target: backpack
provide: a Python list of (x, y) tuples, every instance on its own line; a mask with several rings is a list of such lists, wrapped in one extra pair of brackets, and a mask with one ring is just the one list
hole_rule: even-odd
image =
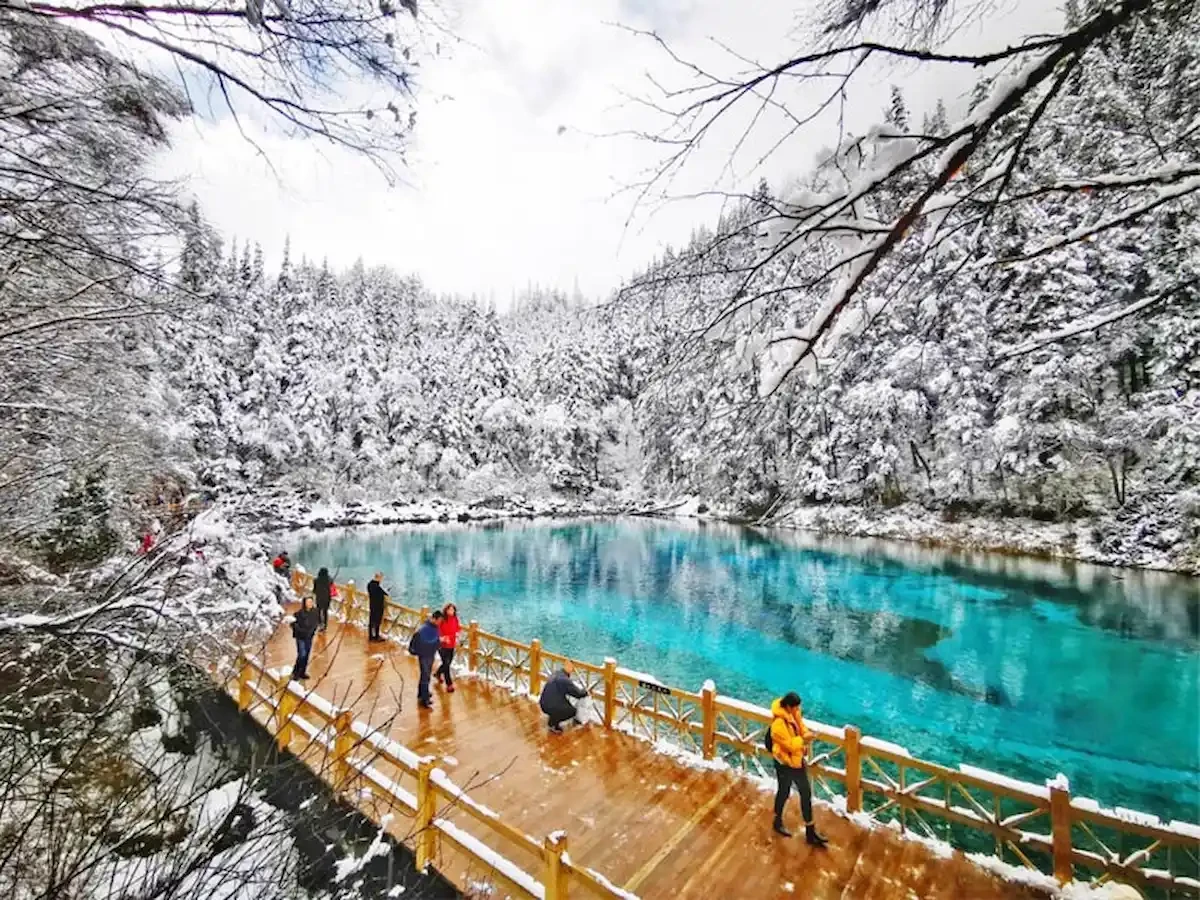
[(764, 738), (764, 746), (768, 753), (773, 753), (773, 744), (772, 729), (773, 722), (766, 727)]
[(410, 639), (408, 646), (408, 653), (414, 656), (418, 656), (418, 649), (419, 629), (414, 631)]

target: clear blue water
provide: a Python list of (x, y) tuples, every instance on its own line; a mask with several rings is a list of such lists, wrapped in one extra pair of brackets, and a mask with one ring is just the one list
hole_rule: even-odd
[(790, 689), (802, 693), (808, 717), (832, 724), (857, 724), (866, 733), (902, 744), (917, 756), (950, 764), (966, 762), (1037, 782), (1063, 771), (1070, 777), (1074, 793), (1168, 817), (1200, 822), (1200, 580), (1006, 556), (941, 552), (901, 543), (828, 539), (758, 529), (622, 520), (550, 525), (511, 524), (501, 527), (424, 528), (368, 533), (346, 532), (307, 540), (293, 556), (312, 572), (321, 564), (362, 585), (378, 568), (393, 596), (410, 607), (458, 602), (462, 618), (514, 639), (541, 638), (545, 647), (597, 663), (607, 656), (693, 691), (711, 677), (722, 693), (762, 703)]

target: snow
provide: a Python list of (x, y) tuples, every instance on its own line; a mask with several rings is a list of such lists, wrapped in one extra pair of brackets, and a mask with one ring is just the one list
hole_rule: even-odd
[(311, 707), (325, 719), (331, 722), (340, 714), (341, 710), (319, 695), (313, 690), (307, 690), (298, 683), (289, 681), (287, 688), (288, 692), (299, 699), (303, 700), (306, 705)]
[(389, 755), (410, 769), (416, 769), (420, 764), (422, 758), (406, 747), (390, 739), (383, 733), (363, 722), (356, 720), (352, 724), (352, 732), (364, 742), (379, 752)]
[(438, 818), (434, 820), (434, 827), (449, 837), (466, 851), (479, 864), (490, 870), (495, 871), (533, 897), (544, 900), (545, 895), (544, 886), (514, 863), (499, 853), (447, 820)]
[[(415, 812), (417, 808), (417, 800), (414, 794), (405, 789), (396, 781), (385, 775), (376, 768), (362, 761), (352, 760), (352, 764), (363, 776), (380, 790), (391, 800), (399, 804), (410, 812)], [(369, 789), (364, 790), (370, 795)]]
[(207, 830), (215, 828), (221, 824), (235, 805), (249, 793), (246, 779), (235, 779), (222, 786), (212, 789), (204, 794), (193, 814), (197, 828)]
[(619, 676), (662, 687), (667, 687), (659, 679), (652, 675), (634, 670), (618, 666), (616, 671)]
[(351, 875), (362, 871), (372, 858), (387, 856), (392, 849), (387, 837), (386, 829), (393, 818), (392, 814), (385, 814), (381, 819), (380, 826), (372, 842), (360, 856), (349, 856), (337, 861), (335, 865), (334, 882), (341, 882)]
[(439, 787), (459, 805), (473, 809), (482, 816), (492, 819), (499, 819), (498, 813), (486, 806), (472, 799), (461, 789), (451, 781), (445, 771), (439, 768), (434, 768), (431, 773), (431, 781)]
[(892, 742), (869, 736), (863, 736), (860, 742), (860, 747), (870, 750), (875, 750), (887, 753), (896, 756), (911, 758), (910, 752), (905, 748)]
[(666, 739), (659, 739), (652, 744), (654, 752), (668, 757), (680, 764), (692, 769), (712, 771), (723, 771), (729, 769), (729, 765), (723, 760), (718, 758), (710, 760), (704, 759), (702, 755), (685, 749)]
[(1167, 827), (1169, 830), (1193, 840), (1200, 841), (1200, 824), (1176, 820), (1172, 820)]
[(576, 700), (573, 699), (576, 711), (575, 720), (579, 725), (603, 725), (603, 717), (593, 698), (589, 696)]
[(1045, 784), (1048, 790), (1056, 789), (1069, 792), (1070, 788), (1069, 780), (1066, 775), (1060, 772), (1052, 779), (1047, 780)]
[(1048, 787), (1043, 787), (996, 773), (989, 770), (965, 764), (960, 764), (959, 770), (970, 777), (1014, 792), (1048, 800), (1050, 795)]
[(616, 885), (602, 874), (590, 868), (585, 868), (584, 871), (612, 895), (621, 900), (640, 900), (639, 895), (624, 889)]
[(1122, 821), (1147, 827), (1156, 828), (1162, 825), (1161, 821), (1157, 816), (1150, 814), (1118, 806), (1114, 808), (1113, 812), (1114, 816)]
[(152, 678), (148, 683), (153, 698), (154, 706), (163, 719), (162, 730), (167, 737), (174, 737), (180, 734), (182, 727), (182, 716), (173, 692), (165, 674), (159, 677)]

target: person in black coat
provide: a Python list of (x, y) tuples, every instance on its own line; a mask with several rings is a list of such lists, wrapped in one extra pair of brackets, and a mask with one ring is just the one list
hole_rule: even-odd
[(588, 695), (586, 690), (574, 682), (572, 678), (574, 671), (573, 664), (568, 660), (547, 682), (540, 693), (539, 704), (541, 711), (548, 716), (549, 729), (556, 733), (561, 733), (563, 723), (575, 717), (576, 713), (575, 707), (568, 698), (582, 699)]
[(319, 621), (317, 611), (309, 605), (308, 597), (301, 599), (301, 608), (296, 613), (292, 628), (297, 648), (297, 658), (292, 673), (292, 680), (304, 680), (308, 678), (307, 668), (312, 646), (313, 637), (317, 629)]
[(430, 686), (432, 669), (440, 646), (440, 625), (444, 617), (443, 612), (435, 609), (427, 621), (416, 630), (410, 639), (409, 652), (418, 658), (419, 668), (418, 695), (418, 705), (425, 709), (432, 709)]
[(323, 566), (319, 571), (314, 581), (313, 590), (314, 601), (319, 620), (320, 631), (326, 631), (328, 623), (328, 615), (331, 602), (331, 579), (327, 569)]
[(383, 619), (387, 594), (384, 590), (381, 583), (383, 576), (383, 572), (376, 572), (371, 582), (368, 583), (369, 610), (369, 641), (382, 641), (383, 639), (380, 633), (381, 626)]

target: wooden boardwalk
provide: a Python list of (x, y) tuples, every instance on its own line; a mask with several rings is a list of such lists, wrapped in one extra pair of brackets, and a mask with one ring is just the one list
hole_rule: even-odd
[[(437, 756), (450, 778), (476, 802), (494, 810), (505, 823), (537, 838), (562, 829), (568, 834), (571, 864), (593, 868), (619, 887), (646, 898), (863, 898), (867, 900), (991, 900), (1045, 897), (1044, 892), (997, 879), (958, 854), (945, 859), (885, 828), (864, 828), (820, 805), (816, 819), (831, 843), (824, 851), (808, 848), (801, 835), (785, 840), (771, 831), (772, 796), (753, 781), (728, 770), (697, 770), (655, 751), (648, 742), (594, 725), (550, 735), (534, 700), (471, 675), (458, 675), (455, 694), (436, 688), (433, 711), (418, 710), (415, 700), (417, 665), (398, 642), (368, 643), (363, 628), (331, 620), (329, 632), (316, 637), (306, 690), (347, 709), (417, 754)], [(468, 894), (487, 895), (481, 885), (496, 882), (496, 896), (517, 895), (494, 870), (443, 839), (427, 845), (435, 866)], [(516, 853), (450, 803), (435, 813), (539, 877), (545, 860)], [(390, 811), (389, 831), (411, 845), (417, 840), (412, 813), (375, 794), (355, 791), (357, 805), (379, 822)], [(284, 624), (263, 650), (264, 666), (290, 670), (295, 655), (289, 627)], [(294, 729), (289, 746), (318, 766), (318, 752), (303, 730)], [(416, 780), (380, 763), (400, 787), (416, 795)], [(795, 830), (800, 826), (797, 800), (792, 798), (785, 821)]]

